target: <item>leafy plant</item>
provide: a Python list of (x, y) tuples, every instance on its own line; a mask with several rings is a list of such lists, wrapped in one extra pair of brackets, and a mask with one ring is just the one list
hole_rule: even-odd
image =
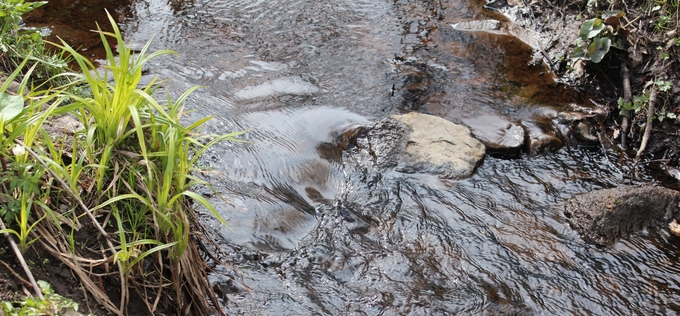
[(664, 120), (665, 118), (676, 119), (677, 117), (677, 115), (675, 113), (671, 112), (666, 112), (666, 110), (664, 107), (662, 110), (656, 113), (657, 117), (657, 118), (660, 122)]
[(658, 79), (655, 80), (655, 85), (658, 87), (659, 91), (664, 92), (668, 92), (672, 88), (673, 84), (672, 82)]
[(60, 315), (70, 311), (77, 312), (79, 307), (77, 303), (54, 292), (50, 284), (44, 281), (37, 281), (38, 284), (43, 293), (44, 299), (29, 296), (25, 297), (23, 301), (13, 302), (4, 302), (0, 303), (1, 309), (3, 315), (10, 316), (23, 316), (46, 315)]
[(595, 63), (599, 63), (609, 51), (611, 47), (623, 49), (623, 42), (630, 31), (624, 28), (620, 20), (626, 13), (622, 11), (609, 11), (602, 13), (601, 18), (595, 18), (587, 20), (580, 26), (580, 35), (576, 43), (576, 48), (572, 53), (572, 59), (578, 59), (589, 60)]
[(649, 97), (650, 97), (649, 93), (643, 93), (645, 94), (634, 96), (633, 98), (633, 102), (624, 102), (623, 98), (619, 98), (617, 102), (618, 107), (620, 111), (619, 112), (620, 115), (624, 115), (630, 112), (630, 111), (634, 111), (634, 113), (638, 113), (649, 101)]
[[(146, 277), (143, 286), (159, 293), (171, 283), (178, 298), (182, 296), (180, 288), (186, 273), (195, 267), (187, 267), (186, 251), (191, 245), (192, 202), (201, 205), (226, 226), (225, 221), (207, 199), (191, 190), (197, 184), (210, 185), (192, 175), (199, 158), (208, 147), (220, 141), (233, 139), (239, 132), (223, 135), (202, 135), (201, 128), (211, 118), (207, 117), (187, 126), (181, 124), (185, 101), (198, 87), (191, 88), (174, 101), (168, 97), (165, 103), (153, 97), (158, 87), (155, 79), (140, 87), (143, 65), (153, 58), (176, 52), (165, 50), (148, 53), (151, 40), (138, 52), (134, 52), (124, 40), (113, 18), (108, 15), (114, 32), (99, 31), (107, 56), (103, 71), (98, 71), (92, 63), (63, 41), (57, 45), (69, 53), (83, 70), (83, 74), (69, 73), (75, 80), (72, 85), (84, 85), (92, 91), (91, 97), (69, 93), (78, 119), (84, 123), (82, 142), (85, 146), (85, 163), (66, 168), (55, 162), (55, 169), (69, 180), (69, 186), (75, 187), (80, 178), (79, 174), (87, 174), (91, 169), (96, 173), (93, 198), (98, 201), (92, 212), (109, 212), (112, 216), (109, 224), (117, 237), (113, 259), (121, 268), (122, 289), (141, 276)], [(156, 258), (155, 266), (164, 271), (172, 271), (172, 277), (168, 280), (167, 275), (157, 274), (156, 285), (150, 287), (149, 271), (141, 268), (139, 263), (144, 261), (147, 266), (150, 258)], [(113, 38), (117, 43), (117, 57), (106, 38)], [(123, 302), (127, 294), (121, 294)]]
[[(6, 223), (18, 225), (18, 228), (8, 228), (0, 231), (4, 233), (12, 233), (19, 238), (21, 251), (25, 251), (30, 244), (29, 233), (40, 220), (34, 220), (31, 224), (29, 220), (33, 207), (37, 206), (47, 208), (45, 204), (40, 201), (50, 192), (41, 187), (40, 183), (46, 171), (42, 166), (33, 163), (24, 147), (31, 148), (41, 133), (43, 122), (50, 116), (55, 114), (56, 108), (63, 100), (58, 94), (32, 91), (25, 97), (21, 95), (13, 95), (7, 92), (8, 85), (17, 77), (30, 58), (29, 55), (0, 88), (0, 161), (2, 165), (0, 172), (0, 178), (4, 185), (0, 191), (0, 196), (6, 201), (0, 209), (0, 214)], [(37, 65), (35, 65), (28, 70), (19, 87), (19, 91), (24, 91), (29, 77)], [(17, 140), (21, 140), (24, 145), (18, 145)], [(48, 109), (43, 111), (43, 106)]]

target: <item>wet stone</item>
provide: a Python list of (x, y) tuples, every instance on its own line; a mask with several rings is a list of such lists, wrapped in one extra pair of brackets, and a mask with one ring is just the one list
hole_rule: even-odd
[(597, 190), (575, 196), (569, 199), (564, 206), (564, 213), (571, 225), (581, 236), (587, 242), (603, 246), (612, 245), (617, 239), (626, 237), (632, 233), (651, 226), (667, 224), (673, 218), (677, 219), (680, 215), (678, 211), (680, 199), (680, 193), (666, 188), (649, 185), (642, 186), (625, 186), (614, 188)]
[(553, 121), (554, 129), (560, 134), (561, 138), (569, 142), (573, 142), (585, 145), (595, 145), (599, 144), (599, 140), (593, 119), (594, 115), (587, 114), (582, 112), (569, 111), (565, 111), (559, 113)]
[(492, 33), (503, 33), (499, 31), (501, 26), (501, 22), (497, 20), (471, 20), (473, 21), (468, 21), (451, 24), (451, 28), (462, 31), (480, 31)]
[(412, 112), (407, 114), (390, 116), (391, 118), (403, 124), (408, 128), (408, 132), (402, 139), (399, 145), (399, 163), (397, 167), (397, 171), (409, 173), (420, 172), (435, 174), (443, 178), (460, 179), (470, 177), (481, 162), (486, 152), (484, 144), (472, 136), (468, 128), (435, 116)]
[(532, 122), (523, 122), (528, 134), (527, 141), (525, 145), (525, 152), (530, 156), (535, 156), (554, 152), (560, 149), (563, 145), (563, 143), (551, 130), (542, 128), (539, 124)]
[(390, 169), (404, 173), (426, 173), (449, 179), (462, 179), (471, 176), (484, 157), (486, 149), (482, 142), (473, 137), (469, 128), (451, 122), (435, 116), (412, 112), (404, 115), (393, 115), (364, 128), (359, 132), (352, 132), (357, 137), (346, 141), (353, 142), (355, 146), (342, 156), (346, 163), (358, 164), (362, 168), (371, 167), (379, 170)]
[(502, 158), (516, 158), (520, 156), (525, 142), (525, 131), (523, 127), (497, 115), (481, 115), (471, 118), (463, 119), (464, 123), (469, 126), (475, 136), (485, 144), (487, 149), (491, 155)]
[(425, 173), (437, 175), (442, 178), (455, 179), (462, 179), (471, 176), (484, 157), (486, 150), (484, 144), (473, 137), (468, 128), (435, 116), (412, 112), (404, 115), (395, 115), (377, 122), (364, 133), (356, 139), (358, 151), (346, 158), (359, 162), (372, 161), (379, 168), (392, 168), (398, 172), (409, 173)]

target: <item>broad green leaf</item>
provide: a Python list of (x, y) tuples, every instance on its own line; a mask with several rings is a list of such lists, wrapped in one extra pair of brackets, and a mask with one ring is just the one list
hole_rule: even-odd
[(572, 58), (575, 59), (583, 59), (588, 60), (590, 59), (587, 55), (585, 50), (584, 50), (582, 46), (578, 46), (572, 53)]
[(580, 31), (580, 37), (585, 40), (592, 38), (598, 35), (605, 27), (603, 20), (596, 18), (592, 18), (594, 19), (586, 20), (582, 25)]
[(597, 63), (601, 61), (609, 50), (611, 46), (611, 40), (608, 38), (594, 38), (592, 43), (588, 47), (588, 54), (590, 57), (592, 62)]
[(5, 121), (9, 121), (19, 115), (22, 111), (24, 107), (24, 103), (23, 96), (15, 96), (4, 92), (0, 92), (0, 118)]

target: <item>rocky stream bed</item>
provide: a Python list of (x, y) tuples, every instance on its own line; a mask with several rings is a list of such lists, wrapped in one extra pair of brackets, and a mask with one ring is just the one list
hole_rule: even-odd
[[(149, 73), (170, 80), (164, 86), (173, 96), (194, 85), (206, 86), (188, 100), (194, 117), (214, 116), (209, 132), (248, 130), (242, 143), (222, 143), (206, 155), (207, 176), (224, 199), (204, 190), (232, 227), (222, 227), (208, 216), (202, 217), (228, 266), (214, 264), (210, 278), (227, 314), (421, 315), (478, 314), (673, 314), (680, 310), (680, 271), (676, 265), (680, 242), (668, 229), (668, 223), (680, 217), (678, 192), (659, 185), (676, 188), (672, 164), (636, 163), (629, 153), (619, 148), (611, 115), (610, 87), (588, 76), (564, 78), (562, 61), (578, 33), (578, 25), (565, 22), (566, 6), (541, 6), (542, 1), (436, 1), (422, 0), (376, 1), (248, 1), (214, 0), (177, 1), (139, 0), (109, 8), (118, 11), (128, 39), (139, 46), (155, 34), (154, 49), (177, 49), (181, 58), (166, 58), (150, 64)], [(65, 295), (81, 296), (76, 280), (62, 267), (50, 267), (49, 262), (37, 263), (38, 276), (49, 280)], [(674, 144), (663, 147), (661, 139), (652, 142), (651, 158), (664, 148), (664, 160), (677, 162)], [(68, 34), (70, 25), (59, 30), (45, 12), (28, 22), (55, 27), (55, 34)], [(70, 14), (102, 4), (93, 0), (91, 6), (72, 3)], [(8, 282), (4, 290), (21, 288), (21, 284)]]

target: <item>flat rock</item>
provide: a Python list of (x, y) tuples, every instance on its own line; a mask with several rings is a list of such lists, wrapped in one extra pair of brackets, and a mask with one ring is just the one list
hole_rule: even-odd
[(412, 112), (407, 114), (390, 116), (392, 119), (406, 126), (407, 132), (401, 139), (398, 146), (398, 158), (396, 170), (402, 172), (424, 172), (438, 175), (443, 178), (460, 179), (471, 176), (476, 168), (481, 162), (486, 152), (484, 144), (472, 136), (470, 129), (435, 116)]
[(680, 200), (680, 193), (666, 188), (649, 185), (642, 186), (625, 186), (614, 188), (597, 190), (574, 196), (567, 201), (564, 207), (564, 213), (573, 228), (579, 232), (583, 239), (587, 242), (603, 246), (613, 245), (617, 239), (626, 237), (635, 232), (647, 227), (666, 224), (672, 218), (678, 216), (678, 212)]
[(500, 31), (501, 26), (501, 22), (497, 20), (472, 20), (470, 21), (466, 21), (453, 24), (450, 24), (452, 28), (457, 30), (470, 32), (477, 31), (500, 34), (506, 34)]
[(510, 121), (503, 117), (492, 114), (485, 114), (477, 116), (463, 119), (463, 123), (470, 127), (473, 134), (486, 145), (486, 147), (490, 154), (504, 158), (516, 158), (520, 156), (525, 140), (525, 131), (523, 127)]

